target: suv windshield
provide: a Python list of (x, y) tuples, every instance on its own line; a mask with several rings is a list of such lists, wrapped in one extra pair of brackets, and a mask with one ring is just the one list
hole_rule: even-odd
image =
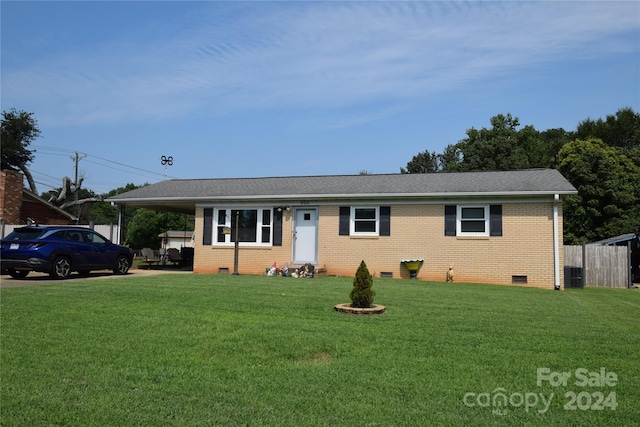
[(16, 229), (8, 235), (2, 240), (13, 241), (30, 240), (34, 240), (40, 237), (45, 231), (40, 229), (30, 228), (22, 228), (20, 229)]

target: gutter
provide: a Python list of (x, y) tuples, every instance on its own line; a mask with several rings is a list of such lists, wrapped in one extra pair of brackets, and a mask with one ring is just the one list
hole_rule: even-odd
[(560, 202), (560, 198), (559, 194), (554, 194), (553, 217), (553, 239), (554, 261), (554, 290), (560, 290), (560, 268), (559, 241), (559, 229), (558, 210), (558, 206)]
[(123, 198), (109, 198), (105, 200), (115, 203), (129, 202), (195, 202), (228, 200), (232, 201), (241, 200), (279, 200), (296, 199), (300, 200), (367, 199), (392, 198), (404, 199), (425, 198), (445, 198), (447, 199), (465, 197), (504, 197), (525, 196), (525, 197), (553, 195), (558, 198), (560, 194), (565, 195), (577, 194), (577, 191), (552, 192), (546, 191), (515, 191), (513, 192), (475, 192), (439, 193), (379, 193), (339, 194), (278, 194), (262, 195), (258, 194), (248, 195), (214, 195), (191, 197), (145, 197)]

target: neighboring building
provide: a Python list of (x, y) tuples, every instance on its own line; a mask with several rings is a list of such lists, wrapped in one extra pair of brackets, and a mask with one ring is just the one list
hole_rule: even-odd
[(192, 248), (194, 245), (193, 237), (194, 233), (193, 231), (187, 231), (169, 230), (158, 235), (161, 240), (161, 247), (164, 249), (168, 249), (172, 248), (179, 249), (186, 247)]
[(1, 215), (0, 220), (5, 224), (15, 225), (26, 224), (29, 219), (40, 225), (67, 225), (78, 219), (75, 216), (46, 201), (30, 191), (26, 190), (23, 184), (24, 180), (23, 175), (19, 172), (11, 170), (0, 170), (0, 207)]
[(310, 263), (332, 275), (353, 276), (361, 260), (365, 261), (370, 271), (378, 276), (409, 278), (410, 274), (400, 260), (420, 257), (425, 260), (418, 273), (418, 279), (445, 281), (449, 267), (453, 265), (454, 281), (521, 285), (553, 289), (563, 283), (562, 197), (578, 192), (557, 170), (539, 169), (514, 171), (452, 173), (285, 177), (230, 179), (167, 180), (112, 197), (109, 201), (123, 205), (196, 214), (194, 273), (233, 272), (236, 229), (239, 237), (238, 273), (243, 274), (262, 274), (271, 264), (295, 266)]

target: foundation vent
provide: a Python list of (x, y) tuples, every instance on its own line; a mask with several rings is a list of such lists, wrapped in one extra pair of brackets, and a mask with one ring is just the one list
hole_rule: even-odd
[(525, 275), (513, 275), (512, 278), (512, 284), (527, 284), (528, 280), (528, 277)]

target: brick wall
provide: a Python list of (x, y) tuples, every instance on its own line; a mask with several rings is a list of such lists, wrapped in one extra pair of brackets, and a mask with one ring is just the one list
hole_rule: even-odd
[[(283, 212), (283, 225), (282, 246), (240, 246), (239, 257), (239, 274), (265, 274), (265, 268), (276, 262), (278, 266), (282, 266), (286, 263), (292, 264), (291, 260), (292, 252), (292, 212)], [(222, 269), (227, 269), (228, 273), (233, 273), (234, 267), (234, 245), (224, 246), (203, 246), (203, 208), (197, 207), (196, 212), (194, 262), (194, 273), (217, 273)]]
[(23, 191), (23, 175), (19, 172), (11, 170), (0, 170), (0, 204), (2, 219), (7, 224), (18, 224), (22, 223), (21, 219), (21, 215)]
[[(409, 278), (409, 272), (399, 261), (408, 258), (424, 258), (424, 263), (418, 273), (418, 278), (424, 280), (445, 281), (449, 265), (453, 264), (455, 282), (512, 284), (514, 276), (526, 277), (526, 284), (516, 285), (554, 289), (553, 202), (503, 204), (502, 220), (503, 237), (457, 237), (444, 235), (444, 204), (391, 205), (391, 235), (370, 237), (338, 236), (339, 206), (318, 206), (318, 267), (322, 267), (331, 275), (353, 276), (360, 262), (364, 260), (372, 274), (391, 273), (394, 278)], [(283, 216), (283, 245), (279, 247), (240, 247), (239, 268), (241, 274), (260, 274), (275, 261), (280, 267), (287, 261), (291, 266), (293, 210)], [(233, 273), (234, 247), (202, 246), (203, 209), (199, 207), (196, 211), (196, 231), (194, 271), (198, 273), (217, 273), (221, 267)], [(562, 212), (559, 208), (559, 259), (562, 264)]]
[[(540, 287), (554, 289), (553, 226), (553, 203), (513, 204), (503, 205), (503, 237), (457, 237), (444, 235), (444, 205), (397, 205), (391, 207), (391, 236), (367, 237), (338, 236), (337, 207), (321, 207), (319, 231), (320, 235), (319, 264), (325, 265), (330, 274), (353, 275), (360, 261), (365, 260), (370, 271), (378, 276), (383, 272), (393, 273), (393, 277), (409, 278), (409, 272), (399, 261), (409, 258), (423, 258), (424, 262), (418, 273), (418, 279), (445, 281), (449, 265), (453, 264), (455, 280), (479, 283), (512, 284), (513, 276), (527, 276), (526, 286)], [(562, 218), (560, 210), (560, 250), (562, 250)], [(564, 256), (560, 253), (561, 262)]]
[(68, 217), (52, 209), (43, 203), (30, 200), (23, 200), (21, 216), (21, 221), (19, 222), (25, 224), (28, 217), (35, 220), (38, 225), (67, 225), (71, 223)]

